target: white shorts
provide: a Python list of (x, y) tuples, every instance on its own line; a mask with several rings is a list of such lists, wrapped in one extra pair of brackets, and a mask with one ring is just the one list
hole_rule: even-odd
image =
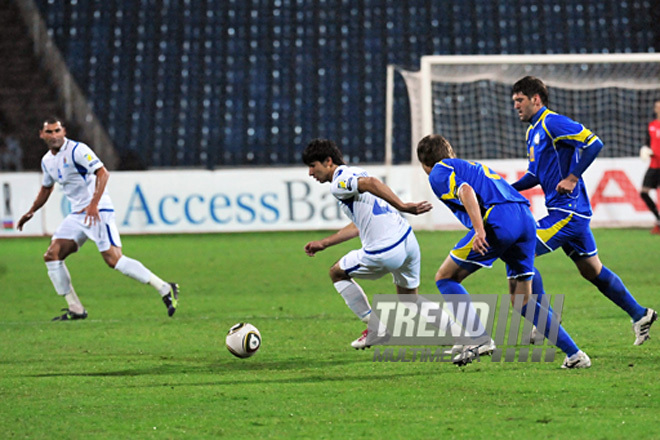
[(119, 233), (115, 223), (115, 215), (114, 211), (107, 211), (103, 210), (99, 213), (101, 221), (95, 224), (90, 226), (84, 223), (86, 213), (71, 213), (65, 218), (53, 235), (52, 240), (59, 239), (67, 239), (75, 241), (79, 248), (89, 239), (95, 242), (99, 251), (102, 252), (107, 251), (112, 246), (121, 247), (121, 241)]
[(366, 253), (364, 249), (353, 250), (340, 259), (339, 265), (350, 277), (366, 279), (376, 279), (380, 278), (388, 273), (392, 274), (394, 284), (401, 287), (411, 289), (419, 287), (420, 281), (420, 268), (421, 262), (420, 249), (414, 233), (411, 231), (403, 242), (392, 248), (383, 252), (373, 253)]

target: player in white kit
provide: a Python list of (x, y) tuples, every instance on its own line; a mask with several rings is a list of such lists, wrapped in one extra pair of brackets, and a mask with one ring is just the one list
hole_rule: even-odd
[(66, 129), (58, 117), (49, 117), (44, 122), (40, 132), (40, 138), (47, 144), (49, 151), (43, 156), (41, 164), (43, 175), (42, 186), (30, 210), (22, 216), (17, 225), (19, 231), (48, 200), (56, 183), (61, 184), (64, 193), (71, 205), (71, 212), (63, 221), (54, 234), (44, 257), (49, 276), (58, 295), (64, 296), (68, 304), (64, 314), (53, 319), (60, 321), (82, 319), (87, 318), (87, 311), (81, 303), (72, 285), (70, 275), (64, 261), (71, 254), (75, 252), (89, 239), (95, 242), (104, 260), (108, 266), (144, 284), (149, 284), (159, 292), (170, 317), (175, 313), (178, 303), (178, 284), (165, 282), (155, 275), (140, 262), (122, 254), (120, 236), (116, 226), (114, 208), (106, 189), (109, 173), (100, 160), (86, 144), (66, 138)]
[[(305, 251), (310, 257), (329, 247), (359, 236), (362, 243), (361, 249), (351, 251), (332, 266), (329, 273), (336, 289), (351, 310), (366, 324), (371, 312), (370, 302), (362, 289), (352, 278), (377, 279), (391, 272), (398, 294), (418, 294), (421, 261), (419, 246), (411, 227), (406, 219), (398, 211), (419, 215), (432, 209), (430, 202), (405, 203), (385, 184), (362, 169), (345, 165), (340, 150), (332, 140), (314, 139), (308, 145), (302, 155), (303, 162), (309, 167), (309, 174), (321, 183), (331, 182), (331, 191), (345, 213), (352, 222), (337, 232), (321, 240), (311, 241), (305, 245)], [(373, 337), (367, 340), (369, 330), (365, 330), (351, 345), (358, 350), (375, 344)]]

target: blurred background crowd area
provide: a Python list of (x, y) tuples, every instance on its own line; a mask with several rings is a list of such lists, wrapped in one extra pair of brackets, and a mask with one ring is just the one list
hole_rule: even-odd
[[(395, 0), (268, 0), (0, 0), (0, 65), (0, 162), (3, 170), (37, 170), (45, 148), (38, 137), (39, 124), (47, 114), (67, 115), (61, 84), (43, 67), (43, 54), (36, 53), (30, 29), (32, 18), (26, 16), (25, 5), (32, 5), (53, 43), (118, 155), (114, 169), (145, 169), (183, 167), (214, 169), (227, 166), (300, 165), (302, 148), (312, 137), (334, 138), (352, 163), (376, 163), (384, 161), (386, 67), (390, 64), (416, 70), (421, 56), (431, 54), (548, 54), (660, 52), (660, 4), (651, 0), (563, 0), (548, 2), (525, 0)], [(410, 137), (409, 104), (402, 79), (395, 81), (393, 163), (410, 162)], [(91, 139), (83, 139), (80, 120), (67, 122), (70, 137), (95, 145)]]

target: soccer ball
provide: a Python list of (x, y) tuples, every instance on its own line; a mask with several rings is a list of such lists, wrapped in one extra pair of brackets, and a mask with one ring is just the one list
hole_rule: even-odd
[(261, 336), (259, 331), (254, 325), (247, 323), (238, 323), (231, 327), (226, 336), (226, 347), (234, 356), (241, 358), (247, 358), (253, 356), (259, 349), (261, 345)]

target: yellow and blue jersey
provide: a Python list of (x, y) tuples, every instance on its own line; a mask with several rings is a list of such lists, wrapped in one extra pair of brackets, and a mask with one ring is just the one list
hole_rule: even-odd
[(434, 166), (429, 175), (429, 181), (434, 194), (450, 209), (463, 225), (470, 229), (474, 226), (458, 196), (458, 191), (463, 184), (467, 184), (471, 186), (476, 194), (483, 215), (486, 216), (489, 209), (498, 204), (509, 203), (522, 203), (529, 206), (529, 202), (517, 191), (499, 175), (485, 165), (475, 162), (454, 158), (442, 160)]
[[(454, 214), (469, 231), (455, 246), (450, 253), (451, 258), (461, 267), (472, 273), (482, 267), (491, 267), (494, 261), (499, 258), (506, 263), (508, 278), (526, 280), (532, 276), (536, 236), (535, 221), (529, 209), (529, 202), (499, 175), (486, 166), (479, 163), (457, 159), (444, 159), (435, 165), (429, 175), (429, 181), (435, 194)], [(489, 247), (485, 254), (474, 251), (473, 246), (475, 232), (471, 221), (458, 195), (459, 188), (467, 183), (475, 192), (483, 218)]]
[[(518, 189), (525, 189), (539, 183), (544, 191), (547, 210), (556, 209), (575, 213), (581, 216), (591, 217), (592, 212), (586, 188), (581, 174), (596, 156), (602, 147), (602, 143), (596, 135), (579, 123), (563, 115), (557, 114), (543, 106), (532, 119), (526, 135), (526, 139), (528, 151), (528, 169), (527, 174), (521, 181), (527, 183), (522, 186), (514, 185)], [(559, 194), (556, 190), (557, 184), (571, 173), (580, 179), (571, 194)]]

